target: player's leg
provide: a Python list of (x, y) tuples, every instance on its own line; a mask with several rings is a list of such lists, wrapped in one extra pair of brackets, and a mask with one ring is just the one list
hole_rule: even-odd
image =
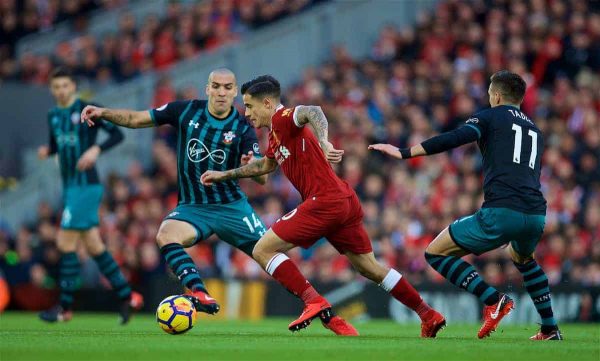
[[(209, 294), (201, 278), (198, 270), (195, 264), (184, 248), (194, 245), (198, 241), (208, 237), (212, 232), (201, 224), (199, 217), (195, 217), (191, 210), (181, 206), (167, 216), (161, 224), (157, 233), (156, 240), (162, 255), (175, 275), (177, 276), (183, 286), (190, 290), (192, 294), (190, 298), (198, 311), (214, 314), (218, 312), (220, 307), (216, 301)], [(175, 216), (179, 217), (177, 219), (173, 218)]]
[(526, 215), (522, 215), (527, 218), (527, 227), (522, 234), (522, 240), (512, 241), (509, 245), (507, 249), (514, 264), (523, 276), (524, 285), (533, 302), (536, 309), (541, 318), (541, 327), (540, 332), (530, 338), (533, 340), (562, 340), (562, 336), (553, 313), (548, 279), (545, 273), (533, 257), (533, 253), (542, 235), (545, 221), (544, 216)]
[(509, 297), (488, 284), (483, 279), (471, 264), (461, 259), (462, 256), (472, 253), (479, 255), (507, 243), (503, 239), (505, 231), (500, 224), (496, 210), (487, 208), (479, 211), (473, 215), (460, 219), (442, 231), (427, 248), (425, 252), (425, 257), (427, 261), (436, 271), (453, 284), (475, 295), (484, 303), (483, 316), (483, 324), (478, 333), (480, 339), (488, 336), (495, 331), (499, 323), (514, 307), (514, 301)]
[[(214, 212), (218, 214), (218, 221), (212, 227), (219, 238), (237, 248), (256, 260), (259, 265), (268, 272), (291, 293), (302, 299), (304, 295), (305, 304), (310, 301), (310, 296), (319, 295), (303, 277), (292, 261), (283, 253), (296, 246), (282, 240), (272, 232), (260, 246), (256, 248), (257, 243), (267, 232), (264, 225), (251, 206), (246, 200), (242, 200), (219, 206)], [(330, 313), (323, 315), (322, 319), (324, 326), (339, 335), (348, 335), (348, 324), (341, 318)], [(294, 277), (287, 277), (288, 273)], [(278, 267), (274, 266), (281, 261)], [(256, 256), (252, 255), (255, 250)]]
[(113, 289), (121, 301), (121, 306), (119, 311), (121, 319), (121, 324), (126, 324), (129, 320), (131, 315), (131, 311), (138, 311), (143, 305), (143, 298), (141, 294), (132, 290), (130, 286), (113, 257), (107, 250), (101, 238), (97, 226), (86, 231), (82, 232), (82, 236), (83, 242), (88, 252), (93, 258), (97, 265), (100, 271), (110, 283)]
[(471, 264), (460, 258), (470, 253), (457, 245), (453, 240), (447, 227), (437, 236), (425, 250), (425, 257), (427, 261), (436, 271), (450, 282), (459, 287), (477, 296), (485, 305), (493, 305), (497, 303), (500, 298), (500, 293), (494, 288), (487, 284)]
[(77, 243), (81, 236), (80, 231), (60, 229), (58, 233), (57, 238), (57, 247), (61, 255), (59, 262), (59, 274), (58, 283), (60, 291), (60, 304), (39, 314), (40, 319), (48, 322), (67, 321), (72, 318), (72, 306), (74, 299), (74, 293), (79, 284), (80, 268), (80, 263), (76, 253)]
[(360, 274), (374, 282), (391, 295), (397, 300), (417, 313), (422, 322), (421, 337), (436, 337), (437, 332), (443, 328), (446, 324), (445, 318), (438, 312), (429, 306), (422, 298), (418, 292), (397, 270), (386, 267), (377, 261), (374, 256), (373, 252), (359, 254), (348, 251), (344, 253), (354, 267)]
[(293, 261), (288, 258), (284, 253), (297, 246), (288, 242), (279, 237), (272, 229), (269, 229), (257, 243), (252, 253), (253, 257), (265, 270), (270, 275), (292, 294), (302, 300), (305, 305), (304, 311), (300, 317), (289, 325), (289, 330), (294, 331), (299, 330), (308, 326), (313, 318), (317, 317), (321, 311), (331, 307), (329, 303), (320, 295), (303, 275)]
[(422, 320), (422, 337), (435, 337), (437, 332), (445, 325), (444, 317), (428, 305), (414, 288), (398, 271), (382, 265), (375, 259), (372, 249), (372, 244), (362, 223), (363, 213), (358, 196), (353, 196), (343, 201), (338, 207), (344, 210), (345, 216), (340, 218), (344, 223), (327, 233), (327, 239), (340, 253), (345, 254), (354, 267), (360, 274), (376, 283), (399, 301), (416, 312)]

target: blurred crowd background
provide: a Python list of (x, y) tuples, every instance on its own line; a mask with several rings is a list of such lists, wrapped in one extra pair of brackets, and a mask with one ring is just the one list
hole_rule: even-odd
[[(191, 7), (185, 5), (193, 1), (177, 1), (169, 3), (164, 19), (152, 14), (139, 23), (131, 13), (120, 16), (118, 29), (99, 38), (89, 35), (86, 31), (92, 10), (117, 8), (129, 2), (125, 0), (52, 0), (48, 1), (28, 0), (24, 1), (1, 0), (0, 7), (0, 77), (27, 83), (45, 85), (54, 66), (61, 65), (69, 68), (75, 75), (94, 82), (96, 86), (129, 80), (148, 71), (165, 69), (176, 62), (196, 56), (202, 51), (209, 51), (239, 40), (240, 35), (264, 25), (296, 13), (324, 0), (218, 0), (198, 2)], [(74, 35), (68, 41), (60, 43), (51, 55), (28, 52), (15, 59), (15, 43), (19, 38), (31, 33), (43, 31), (61, 20), (68, 20)]]
[[(433, 12), (420, 17), (414, 26), (405, 28), (383, 27), (368, 59), (353, 59), (343, 47), (331, 49), (331, 60), (317, 67), (306, 69), (300, 82), (284, 91), (284, 104), (321, 104), (330, 122), (330, 137), (335, 145), (345, 150), (344, 161), (334, 169), (358, 192), (365, 212), (365, 224), (379, 259), (398, 269), (416, 284), (445, 282), (426, 263), (422, 254), (429, 242), (452, 221), (475, 212), (483, 202), (481, 157), (475, 143), (437, 156), (398, 161), (367, 151), (368, 144), (378, 141), (406, 147), (461, 125), (470, 115), (487, 106), (487, 90), (490, 75), (503, 68), (521, 74), (529, 84), (522, 108), (544, 133), (546, 146), (542, 163), (542, 190), (548, 202), (547, 223), (535, 255), (553, 286), (566, 283), (600, 287), (600, 15), (593, 1), (493, 1), (485, 7), (484, 2), (441, 1)], [(149, 21), (142, 25), (123, 17), (119, 33), (100, 39), (81, 38), (80, 42), (59, 47), (52, 58), (20, 59), (3, 58), (2, 75), (44, 84), (49, 69), (56, 63), (70, 65), (81, 76), (103, 81), (118, 81), (149, 68), (160, 68), (195, 51), (235, 40), (237, 33), (296, 11), (312, 1), (209, 1), (195, 7), (193, 13), (180, 14), (173, 4), (166, 22)], [(160, 220), (177, 204), (174, 134), (168, 127), (157, 129), (152, 151), (154, 162), (151, 170), (134, 163), (126, 174), (109, 174), (101, 214), (101, 233), (109, 248), (133, 284), (139, 286), (167, 269), (154, 240)], [(38, 221), (14, 231), (0, 231), (0, 266), (11, 286), (26, 284), (49, 289), (56, 280), (58, 255), (54, 244), (61, 211), (40, 203)], [(188, 250), (204, 277), (259, 279), (268, 277), (251, 259), (214, 237)], [(288, 181), (277, 171), (264, 186), (241, 181), (250, 201), (268, 227), (302, 200)], [(312, 281), (346, 281), (360, 277), (343, 257), (324, 241), (309, 249), (289, 252)], [(521, 285), (522, 279), (503, 248), (477, 258), (469, 257), (489, 283), (500, 286)], [(156, 85), (153, 107), (177, 99), (204, 98), (204, 79), (197, 79), (197, 86), (175, 89), (166, 75)], [(60, 18), (65, 9), (30, 14), (32, 1), (26, 1), (25, 11), (16, 18), (22, 32), (40, 28)], [(84, 285), (93, 286), (103, 282), (93, 264), (82, 251)], [(266, 145), (266, 133), (259, 132), (263, 152)], [(9, 22), (2, 12), (4, 33)]]

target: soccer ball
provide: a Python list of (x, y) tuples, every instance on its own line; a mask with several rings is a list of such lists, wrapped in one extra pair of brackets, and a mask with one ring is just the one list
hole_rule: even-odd
[(162, 330), (170, 334), (181, 334), (191, 329), (196, 322), (197, 314), (192, 302), (184, 296), (178, 295), (166, 297), (159, 305), (156, 312), (156, 318), (158, 323)]

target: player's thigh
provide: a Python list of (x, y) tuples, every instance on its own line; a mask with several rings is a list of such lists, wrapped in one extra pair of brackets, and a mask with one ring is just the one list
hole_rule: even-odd
[[(519, 227), (518, 223), (523, 220), (517, 218), (513, 218), (511, 214), (505, 214), (502, 209), (496, 208), (482, 208), (474, 214), (460, 219), (451, 224), (448, 228), (449, 235), (454, 243), (468, 253), (479, 255), (507, 244), (511, 239), (512, 228)], [(444, 234), (445, 243), (449, 242)]]
[(60, 229), (57, 236), (57, 247), (60, 251), (64, 253), (69, 252), (76, 252), (78, 242), (81, 238), (81, 232), (76, 230), (70, 230)]
[(169, 219), (165, 219), (160, 226), (156, 238), (158, 246), (162, 247), (168, 244), (175, 243), (180, 244), (185, 247), (188, 247), (196, 243), (198, 236), (196, 228), (189, 223), (184, 221)]
[(470, 252), (462, 248), (456, 244), (451, 235), (448, 226), (443, 231), (439, 233), (436, 237), (428, 246), (424, 252), (435, 255), (440, 255), (461, 257), (470, 253)]
[(377, 283), (381, 283), (389, 271), (389, 268), (385, 266), (378, 262), (374, 256), (373, 252), (363, 253), (359, 254), (348, 251), (344, 253), (350, 262), (353, 266), (360, 274)]
[(64, 197), (64, 207), (61, 219), (61, 229), (83, 231), (99, 226), (98, 210), (102, 199), (103, 187), (97, 184), (82, 186), (66, 187)]
[(532, 215), (522, 214), (522, 216), (525, 220), (522, 227), (513, 236), (513, 240), (509, 243), (508, 251), (513, 261), (517, 263), (526, 263), (533, 259), (533, 254), (542, 236), (545, 225), (545, 216), (541, 215)]
[(371, 241), (362, 223), (362, 217), (360, 217), (357, 223), (345, 224), (334, 230), (326, 234), (326, 238), (329, 242), (339, 253), (344, 254), (348, 252), (355, 254), (367, 254), (373, 251)]
[(267, 231), (261, 219), (247, 201), (244, 199), (229, 204), (221, 205), (218, 209), (213, 212), (216, 214), (215, 220), (215, 224), (211, 226), (220, 239), (234, 247), (239, 249), (250, 256), (252, 256), (252, 252), (255, 245), (258, 241)]
[(269, 262), (276, 253), (284, 253), (296, 247), (296, 245), (286, 241), (280, 237), (270, 228), (259, 240), (254, 247), (252, 254), (252, 256), (268, 273), (273, 274), (269, 268), (271, 266), (275, 267), (275, 265), (270, 265)]
[(84, 245), (90, 255), (95, 256), (100, 254), (104, 252), (106, 248), (102, 241), (98, 227), (94, 227), (86, 231), (81, 232)]
[(329, 204), (308, 199), (296, 208), (280, 218), (271, 227), (274, 233), (287, 242), (294, 244), (303, 248), (308, 248), (324, 236), (328, 234), (333, 230), (339, 228), (339, 221), (332, 214), (336, 211), (330, 211)]
[(201, 205), (180, 205), (173, 210), (163, 219), (156, 237), (157, 243), (160, 247), (170, 243), (177, 243), (187, 247), (192, 246), (198, 242), (211, 236), (214, 232), (210, 225), (215, 222), (215, 215), (207, 211)]

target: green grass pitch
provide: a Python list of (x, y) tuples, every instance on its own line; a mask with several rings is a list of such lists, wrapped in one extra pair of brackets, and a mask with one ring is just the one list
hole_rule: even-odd
[(502, 326), (489, 339), (477, 340), (476, 335), (479, 325), (450, 325), (440, 333), (437, 339), (419, 339), (419, 325), (402, 325), (386, 320), (376, 320), (355, 324), (361, 335), (358, 339), (337, 337), (322, 327), (318, 321), (306, 330), (292, 335), (287, 329), (288, 319), (267, 319), (259, 322), (202, 320), (188, 333), (181, 335), (169, 335), (160, 330), (151, 315), (137, 315), (128, 326), (117, 326), (117, 315), (77, 313), (71, 322), (63, 324), (43, 324), (34, 313), (5, 313), (0, 316), (0, 361), (17, 360), (194, 360), (361, 360), (365, 361), (388, 360), (502, 360), (506, 361), (529, 360), (579, 360), (600, 360), (600, 325), (561, 324), (566, 341), (560, 342), (536, 342), (527, 340), (536, 330), (536, 325), (522, 326)]

